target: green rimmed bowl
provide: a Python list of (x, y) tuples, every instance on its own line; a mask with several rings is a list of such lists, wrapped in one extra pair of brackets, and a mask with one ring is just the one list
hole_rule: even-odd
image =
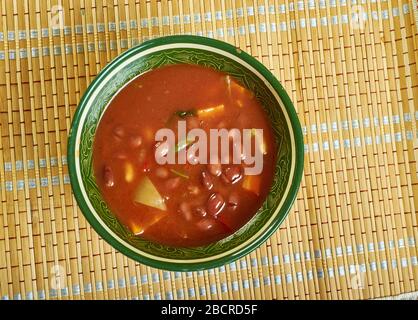
[[(300, 125), (292, 103), (278, 80), (258, 61), (244, 52), (226, 43), (217, 40), (194, 36), (170, 36), (148, 41), (123, 53), (104, 68), (90, 85), (82, 98), (74, 117), (70, 133), (68, 147), (68, 160), (72, 187), (79, 206), (86, 218), (99, 235), (120, 252), (137, 261), (157, 268), (181, 271), (191, 271), (215, 267), (234, 261), (255, 249), (265, 241), (280, 225), (287, 215), (296, 196), (303, 170), (303, 142)], [(189, 63), (208, 66), (229, 74), (237, 79), (252, 91), (263, 106), (271, 121), (278, 146), (276, 169), (271, 190), (263, 205), (249, 222), (231, 236), (206, 246), (195, 248), (178, 248), (165, 246), (142, 239), (134, 235), (121, 224), (112, 213), (103, 199), (96, 183), (92, 166), (93, 143), (98, 124), (110, 101), (129, 81), (145, 72), (166, 65), (180, 63)]]

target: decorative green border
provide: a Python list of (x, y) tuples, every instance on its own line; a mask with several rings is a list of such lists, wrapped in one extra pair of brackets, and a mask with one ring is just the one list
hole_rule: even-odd
[[(208, 258), (224, 252), (232, 251), (239, 245), (247, 241), (270, 220), (284, 195), (290, 177), (292, 156), (291, 141), (287, 123), (280, 104), (262, 80), (237, 61), (227, 58), (220, 54), (205, 50), (193, 48), (171, 48), (142, 56), (141, 58), (125, 64), (118, 69), (115, 76), (95, 96), (90, 102), (89, 111), (82, 125), (79, 154), (81, 166), (81, 177), (89, 199), (100, 218), (118, 237), (139, 250), (162, 258), (184, 260)], [(237, 79), (252, 91), (263, 106), (272, 123), (278, 146), (277, 159), (274, 178), (269, 195), (257, 213), (245, 226), (230, 236), (221, 240), (202, 247), (192, 248), (174, 248), (151, 242), (136, 236), (123, 226), (111, 211), (102, 197), (93, 173), (93, 145), (96, 131), (101, 117), (110, 101), (129, 80), (153, 69), (172, 64), (188, 63), (201, 65), (225, 72)]]
[[(72, 187), (81, 210), (95, 230), (107, 241), (118, 250), (137, 261), (159, 268), (187, 271), (208, 268), (221, 265), (239, 258), (253, 250), (265, 241), (278, 227), (286, 216), (295, 198), (299, 186), (303, 168), (303, 141), (299, 121), (289, 98), (277, 79), (260, 63), (252, 57), (228, 44), (212, 39), (193, 36), (170, 36), (149, 41), (131, 49), (119, 56), (102, 70), (89, 87), (81, 100), (75, 115), (70, 133), (68, 148), (70, 176)], [(243, 60), (261, 73), (278, 93), (284, 104), (290, 118), (294, 134), (296, 149), (296, 162), (292, 183), (286, 199), (273, 223), (267, 228), (261, 236), (248, 246), (228, 256), (204, 262), (194, 263), (189, 263), (185, 260), (176, 262), (165, 262), (158, 260), (158, 256), (165, 256), (174, 259), (184, 259), (197, 254), (199, 259), (204, 254), (211, 256), (217, 253), (212, 249), (225, 250), (224, 245), (235, 247), (247, 239), (241, 239), (244, 232), (248, 231), (248, 227), (259, 228), (261, 223), (265, 223), (271, 215), (264, 214), (265, 219), (260, 219), (265, 211), (274, 211), (280, 197), (273, 189), (271, 194), (256, 217), (237, 233), (212, 245), (204, 247), (189, 249), (183, 249), (172, 248), (148, 242), (137, 237), (132, 237), (110, 212), (103, 200), (100, 200), (100, 194), (91, 171), (91, 148), (97, 123), (104, 108), (120, 86), (117, 80), (112, 82), (114, 86), (105, 91), (111, 96), (101, 98), (107, 103), (102, 103), (102, 108), (97, 108), (88, 114), (83, 127), (82, 138), (85, 143), (80, 143), (80, 152), (81, 172), (84, 184), (89, 186), (89, 193), (90, 202), (96, 204), (95, 208), (96, 212), (103, 211), (108, 213), (99, 217), (121, 238), (143, 251), (155, 255), (156, 259), (149, 258), (132, 251), (115, 239), (108, 233), (90, 211), (86, 203), (77, 180), (75, 165), (77, 158), (75, 154), (76, 142), (76, 131), (80, 123), (80, 117), (92, 94), (104, 78), (121, 63), (138, 53), (148, 49), (164, 45), (186, 43), (200, 44), (220, 49), (236, 56)], [(132, 78), (143, 72), (166, 63), (177, 63), (182, 62), (180, 49), (169, 49), (154, 55), (152, 63), (144, 57), (124, 73), (124, 80)], [(198, 50), (192, 50), (188, 48), (184, 53), (188, 62), (195, 63), (203, 63)], [(253, 90), (265, 87), (261, 80), (252, 76), (252, 83), (244, 83)], [(280, 175), (281, 165), (278, 158), (276, 169), (275, 179)], [(215, 61), (222, 61), (222, 55), (211, 53), (218, 56)], [(230, 70), (233, 75), (239, 78), (239, 72)], [(180, 57), (180, 62), (175, 59), (170, 60), (170, 56)], [(285, 132), (278, 132), (276, 127), (276, 135), (282, 136)], [(271, 106), (275, 101), (263, 101)], [(222, 69), (214, 63), (213, 68)], [(178, 50), (174, 53), (170, 54), (170, 50)], [(224, 59), (223, 63), (227, 63), (229, 59)], [(163, 59), (158, 55), (165, 55)], [(273, 185), (277, 184), (276, 180)]]

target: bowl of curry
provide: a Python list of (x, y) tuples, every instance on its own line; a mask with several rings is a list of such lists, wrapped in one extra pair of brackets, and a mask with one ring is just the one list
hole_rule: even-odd
[(78, 204), (85, 217), (101, 237), (122, 253), (139, 262), (162, 269), (188, 271), (210, 268), (226, 264), (254, 250), (276, 231), (289, 212), (299, 187), (303, 168), (303, 142), (300, 125), (294, 107), (284, 89), (268, 69), (254, 58), (233, 46), (217, 40), (194, 36), (169, 36), (148, 41), (123, 53), (107, 65), (90, 84), (81, 100), (74, 116), (68, 142), (68, 159), (71, 183)]

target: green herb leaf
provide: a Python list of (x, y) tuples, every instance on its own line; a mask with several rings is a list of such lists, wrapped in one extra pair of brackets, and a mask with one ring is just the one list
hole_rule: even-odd
[(175, 114), (176, 115), (181, 118), (183, 119), (187, 117), (188, 116), (195, 116), (196, 114), (196, 110), (192, 110), (194, 109), (190, 110), (176, 111)]
[(185, 179), (189, 179), (189, 176), (186, 174), (182, 172), (178, 171), (174, 169), (170, 169), (171, 172)]

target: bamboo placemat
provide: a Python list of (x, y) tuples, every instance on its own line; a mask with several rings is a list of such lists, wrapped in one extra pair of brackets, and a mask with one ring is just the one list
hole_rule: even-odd
[[(81, 0), (0, 0), (0, 299), (102, 298), (135, 299), (239, 299), (350, 299), (377, 298), (418, 291), (417, 241), (418, 173), (417, 167), (418, 151), (417, 121), (418, 117), (418, 31), (414, 13), (416, 4), (408, 0), (389, 1), (371, 0), (224, 0), (199, 1)], [(215, 37), (240, 47), (259, 59), (277, 76), (293, 100), (303, 127), (306, 153), (302, 185), (292, 212), (278, 232), (256, 251), (236, 262), (217, 269), (192, 273), (167, 272), (140, 265), (118, 253), (97, 236), (78, 209), (70, 188), (66, 155), (67, 137), (72, 117), (82, 94), (97, 73), (113, 58), (128, 48), (152, 37), (181, 33)]]

